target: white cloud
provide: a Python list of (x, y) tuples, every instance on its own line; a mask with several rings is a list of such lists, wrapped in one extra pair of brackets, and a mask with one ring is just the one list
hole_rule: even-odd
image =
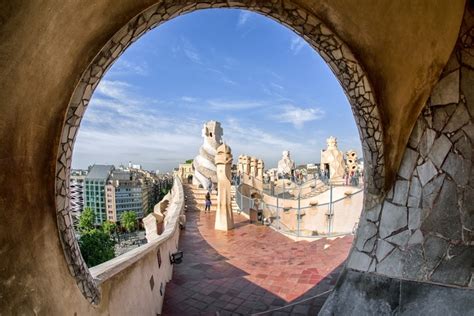
[(223, 81), (231, 85), (237, 85), (237, 82), (236, 82), (232, 80), (227, 77), (224, 76), (222, 79)]
[(196, 63), (201, 64), (201, 60), (199, 54), (195, 51), (190, 50), (188, 49), (184, 49), (184, 52), (187, 57), (192, 61)]
[(134, 62), (130, 62), (126, 60), (122, 57), (117, 60), (114, 64), (110, 71), (109, 75), (113, 76), (114, 75), (127, 75), (132, 74), (137, 75), (144, 76), (148, 75), (148, 69), (149, 67), (146, 62), (142, 62), (139, 64)]
[(200, 53), (198, 51), (187, 38), (183, 37), (179, 37), (181, 38), (175, 40), (173, 45), (171, 46), (171, 50), (173, 54), (173, 56), (177, 58), (181, 58), (182, 57), (177, 55), (180, 53), (184, 54), (185, 57), (192, 62), (200, 65), (203, 64)]
[(301, 37), (297, 36), (296, 36), (292, 38), (290, 45), (290, 49), (295, 55), (299, 53), (306, 43), (305, 42)]
[(270, 84), (272, 87), (277, 89), (283, 91), (285, 90), (283, 86), (274, 82), (271, 82)]
[(181, 38), (182, 46), (183, 44), (182, 49), (187, 58), (193, 62), (198, 64), (202, 64), (202, 61), (200, 55), (197, 50), (191, 43), (190, 41), (184, 38)]
[(228, 110), (244, 110), (249, 109), (260, 108), (266, 106), (265, 102), (260, 101), (246, 100), (235, 101), (221, 100), (208, 100), (207, 103), (211, 109), (223, 111)]
[[(236, 82), (228, 77), (224, 72), (214, 67), (209, 67), (204, 68), (208, 71), (214, 74), (216, 74), (216, 76), (220, 78), (220, 80), (227, 83), (231, 85), (237, 85), (237, 82)], [(225, 66), (222, 67), (226, 68)]]
[(275, 78), (280, 81), (283, 80), (283, 77), (277, 73), (271, 70), (267, 70), (269, 74), (273, 76)]
[(181, 100), (186, 102), (193, 103), (198, 101), (198, 99), (193, 97), (186, 96), (182, 96), (184, 97), (181, 97)]
[(234, 159), (235, 162), (240, 154), (251, 155), (263, 159), (266, 168), (276, 167), (278, 160), (281, 159), (281, 154), (283, 150), (289, 150), (294, 158), (297, 162), (306, 161), (306, 162), (317, 161), (320, 147), (311, 146), (307, 141), (312, 138), (307, 138), (302, 142), (292, 138), (296, 135), (290, 131), (283, 131), (279, 134), (272, 133), (253, 126), (246, 125), (234, 118), (230, 118), (223, 123), (224, 131), (224, 140), (231, 146)]
[(320, 119), (324, 117), (325, 113), (322, 109), (318, 108), (303, 108), (297, 107), (293, 105), (289, 105), (282, 108), (280, 113), (273, 115), (273, 116), (278, 122), (289, 123), (293, 124), (297, 128), (303, 127), (304, 123), (311, 121)]
[(242, 10), (239, 15), (238, 21), (237, 25), (240, 27), (244, 25), (248, 20), (252, 13), (250, 11)]
[(125, 163), (131, 160), (142, 164), (146, 167), (152, 169), (170, 170), (181, 161), (191, 158), (196, 154), (202, 140), (200, 131), (202, 126), (202, 122), (191, 117), (183, 118), (172, 114), (164, 107), (150, 106), (151, 103), (162, 104), (160, 100), (151, 100), (134, 94), (135, 86), (119, 81), (102, 80), (97, 89), (98, 93), (94, 94), (86, 112), (76, 141), (73, 160), (74, 167), (85, 168), (92, 163), (109, 163), (116, 164)]
[(146, 131), (142, 130), (126, 129), (105, 130), (101, 129), (84, 129), (80, 131), (76, 142), (73, 163), (79, 167), (84, 168), (93, 163), (112, 163), (116, 165), (128, 162), (129, 160), (144, 164), (145, 167), (150, 169), (171, 170), (180, 162), (195, 156), (202, 141), (200, 134), (200, 124), (188, 124), (184, 126), (182, 121), (180, 122), (175, 122), (176, 129), (159, 128), (155, 127)]
[(104, 79), (99, 84), (96, 91), (102, 95), (109, 98), (116, 99), (125, 100), (123, 99), (128, 99), (128, 93), (125, 91), (131, 88), (131, 85), (125, 82), (119, 81), (108, 80)]

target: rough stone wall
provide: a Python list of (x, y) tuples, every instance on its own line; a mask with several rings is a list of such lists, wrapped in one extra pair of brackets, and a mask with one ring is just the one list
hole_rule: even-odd
[(347, 267), (355, 270), (373, 272), (397, 278), (454, 285), (464, 287), (473, 287), (472, 272), (474, 261), (474, 100), (474, 21), (473, 8), (468, 6), (457, 44), (444, 70), (412, 132), (393, 186), (382, 203), (365, 211), (361, 219), (357, 238), (348, 262)]

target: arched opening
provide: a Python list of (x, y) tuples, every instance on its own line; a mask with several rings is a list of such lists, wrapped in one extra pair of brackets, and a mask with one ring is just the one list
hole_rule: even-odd
[(365, 204), (369, 206), (377, 201), (383, 192), (384, 180), (384, 172), (381, 124), (373, 90), (362, 67), (346, 45), (327, 27), (316, 17), (295, 5), (288, 3), (282, 6), (237, 4), (230, 5), (226, 2), (191, 4), (174, 5), (163, 3), (152, 6), (134, 18), (125, 26), (120, 29), (99, 53), (85, 71), (71, 99), (67, 112), (58, 153), (56, 188), (58, 224), (65, 254), (73, 274), (86, 297), (93, 302), (98, 302), (100, 295), (79, 253), (77, 244), (74, 237), (68, 205), (68, 184), (72, 150), (78, 127), (93, 92), (105, 72), (130, 44), (135, 41), (148, 30), (176, 16), (204, 8), (231, 7), (244, 8), (270, 17), (285, 25), (305, 39), (326, 61), (340, 82), (350, 102), (359, 131), (366, 165), (365, 170)]

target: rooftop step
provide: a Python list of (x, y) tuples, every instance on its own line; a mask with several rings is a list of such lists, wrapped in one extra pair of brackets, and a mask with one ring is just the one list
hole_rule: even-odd
[[(185, 199), (186, 211), (194, 212), (203, 212), (205, 209), (206, 194), (209, 192), (205, 189), (201, 189), (189, 184), (184, 184), (183, 188)], [(211, 194), (211, 202), (210, 211), (216, 211), (217, 207), (217, 192), (213, 191)]]

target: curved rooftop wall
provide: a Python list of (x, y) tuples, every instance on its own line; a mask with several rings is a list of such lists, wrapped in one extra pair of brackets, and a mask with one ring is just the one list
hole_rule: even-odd
[(170, 261), (170, 255), (178, 250), (180, 217), (184, 211), (184, 196), (182, 184), (179, 178), (175, 177), (170, 193), (163, 233), (154, 237), (146, 244), (113, 259), (89, 269), (92, 276), (101, 291), (102, 297), (106, 297), (96, 310), (97, 314), (122, 315), (156, 315), (161, 313), (166, 284), (172, 277), (173, 266)]

